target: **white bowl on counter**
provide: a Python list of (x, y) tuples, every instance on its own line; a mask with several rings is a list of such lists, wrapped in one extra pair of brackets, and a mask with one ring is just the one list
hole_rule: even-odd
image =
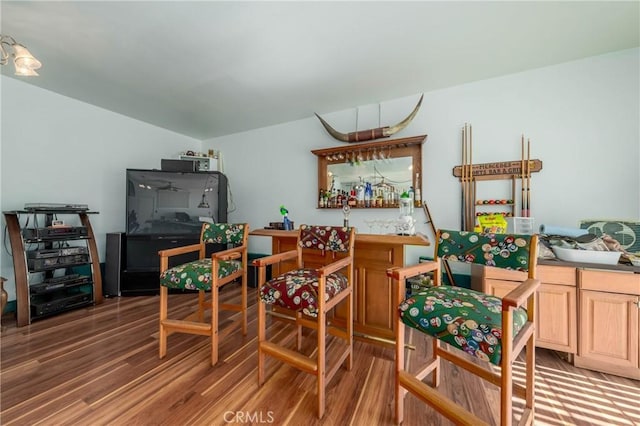
[(615, 251), (606, 251), (586, 250), (565, 248), (553, 246), (551, 248), (558, 259), (571, 262), (588, 263), (614, 265), (618, 263), (622, 253)]

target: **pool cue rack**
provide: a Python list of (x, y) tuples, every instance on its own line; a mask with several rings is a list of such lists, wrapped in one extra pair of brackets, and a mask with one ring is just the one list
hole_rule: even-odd
[[(461, 230), (473, 231), (478, 216), (497, 213), (508, 217), (510, 216), (531, 217), (531, 175), (542, 170), (542, 160), (530, 158), (530, 140), (521, 139), (521, 150), (522, 156), (520, 160), (474, 164), (472, 152), (472, 130), (471, 125), (465, 124), (462, 130), (462, 164), (454, 167), (452, 173), (461, 181)], [(479, 182), (489, 181), (506, 180), (510, 181), (510, 187), (505, 197), (497, 199), (477, 199), (477, 186)], [(517, 200), (518, 186), (520, 190), (520, 209), (517, 209)]]

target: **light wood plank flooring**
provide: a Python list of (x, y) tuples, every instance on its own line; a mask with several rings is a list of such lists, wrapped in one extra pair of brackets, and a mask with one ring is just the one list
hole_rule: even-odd
[[(249, 335), (243, 337), (232, 321), (238, 314), (223, 312), (220, 330), (223, 340), (220, 350), (220, 361), (214, 368), (209, 365), (209, 343), (206, 337), (176, 334), (169, 337), (167, 358), (158, 360), (157, 324), (159, 300), (157, 296), (106, 299), (102, 305), (78, 310), (35, 322), (29, 326), (17, 328), (13, 318), (4, 316), (1, 329), (0, 425), (215, 425), (238, 424), (315, 425), (393, 425), (393, 349), (359, 341), (355, 342), (354, 367), (352, 371), (340, 370), (328, 386), (326, 415), (322, 421), (316, 419), (315, 383), (312, 377), (274, 360), (268, 360), (267, 383), (258, 389), (257, 376), (255, 302), (250, 309)], [(536, 425), (640, 425), (640, 382), (573, 367), (552, 351), (537, 349)], [(497, 389), (444, 362), (442, 390), (489, 422), (496, 422), (498, 394)], [(405, 402), (405, 425), (450, 425), (447, 421), (409, 395)], [(180, 316), (189, 313), (194, 295), (170, 295), (170, 313)], [(267, 331), (273, 336), (285, 336), (289, 326), (274, 320)], [(407, 337), (417, 348), (414, 357), (425, 349), (425, 337), (413, 333)], [(222, 299), (239, 298), (238, 286), (233, 284), (222, 292)], [(313, 332), (306, 332), (304, 351), (313, 353)], [(522, 380), (522, 368), (516, 366), (516, 380)], [(254, 289), (249, 300), (256, 300)]]

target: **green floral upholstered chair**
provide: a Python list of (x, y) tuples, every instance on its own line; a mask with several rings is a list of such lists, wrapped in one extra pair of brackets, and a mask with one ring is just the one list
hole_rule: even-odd
[[(159, 355), (162, 359), (166, 354), (168, 334), (176, 332), (210, 336), (211, 341), (211, 365), (216, 365), (218, 358), (218, 316), (221, 309), (241, 312), (240, 321), (243, 335), (247, 334), (247, 245), (249, 229), (248, 224), (204, 223), (202, 227), (200, 242), (196, 244), (159, 251), (160, 261), (160, 320)], [(198, 295), (197, 309), (185, 319), (168, 319), (168, 289), (195, 290)], [(222, 286), (240, 279), (242, 288), (241, 304), (219, 304), (219, 290)], [(198, 254), (198, 259), (193, 261), (169, 268), (169, 258), (194, 252)], [(221, 245), (222, 250), (213, 253), (210, 257), (206, 256), (208, 244)], [(205, 313), (208, 309), (212, 313), (206, 322)], [(205, 297), (208, 291), (210, 298)]]
[[(348, 370), (352, 369), (353, 303), (353, 258), (355, 238), (355, 229), (342, 227), (301, 225), (297, 233), (296, 249), (254, 260), (253, 264), (259, 268), (258, 339), (259, 343), (258, 362), (258, 381), (261, 386), (265, 380), (265, 356), (270, 356), (285, 362), (305, 372), (316, 376), (317, 390), (317, 416), (322, 419), (325, 407), (325, 387), (343, 362)], [(268, 340), (266, 336), (267, 305), (272, 305), (281, 312), (289, 313), (295, 326), (297, 351), (284, 346), (281, 341)], [(302, 326), (316, 330), (317, 350), (311, 358), (301, 353)], [(327, 323), (328, 313), (342, 301), (345, 309), (340, 313), (345, 316), (346, 330), (335, 328)], [(280, 263), (280, 274), (265, 283), (265, 267)], [(332, 344), (332, 354), (327, 354), (326, 333), (336, 337), (341, 342)], [(294, 261), (295, 269), (284, 272), (285, 263)]]
[[(484, 424), (489, 420), (479, 418), (443, 395), (436, 390), (440, 379), (440, 360), (444, 359), (457, 365), (500, 387), (501, 397), (500, 424), (505, 425), (512, 423), (512, 393), (526, 401), (522, 419), (533, 419), (535, 351), (535, 331), (534, 308), (535, 292), (540, 282), (535, 278), (538, 239), (536, 235), (489, 234), (461, 231), (439, 230), (436, 236), (435, 261), (389, 270), (388, 275), (397, 281), (399, 308), (397, 321), (395, 405), (395, 419), (398, 424), (403, 422), (404, 395), (409, 391), (457, 424)], [(501, 299), (492, 295), (460, 287), (442, 285), (442, 260), (452, 263), (461, 262), (527, 272), (529, 277)], [(407, 326), (431, 336), (433, 344), (433, 356), (426, 366), (419, 369), (420, 373), (411, 373), (405, 370), (405, 335)], [(410, 295), (404, 294), (407, 278), (433, 271), (433, 285)], [(526, 383), (524, 387), (512, 382), (512, 363), (526, 346)], [(432, 372), (432, 387), (421, 381)], [(491, 364), (501, 367), (499, 374), (490, 368)], [(487, 362), (474, 362), (468, 358), (473, 357)]]

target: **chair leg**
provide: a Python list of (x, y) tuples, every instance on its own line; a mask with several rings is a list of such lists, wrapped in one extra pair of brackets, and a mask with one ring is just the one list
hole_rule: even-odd
[(353, 292), (350, 292), (347, 298), (348, 307), (347, 314), (347, 338), (348, 352), (349, 354), (346, 359), (346, 367), (348, 371), (351, 371), (353, 367)]
[(535, 375), (535, 337), (533, 333), (527, 342), (526, 351), (526, 397), (525, 406), (531, 410), (533, 416), (534, 411), (535, 395), (534, 391)]
[(201, 290), (198, 293), (198, 303), (197, 320), (200, 322), (204, 322), (204, 311), (206, 310), (206, 306), (205, 298), (206, 296), (205, 291)]
[(302, 314), (300, 312), (296, 312), (296, 347), (297, 351), (301, 351), (302, 347), (302, 326), (298, 320), (302, 318)]
[(501, 411), (500, 422), (502, 426), (507, 426), (512, 424), (512, 375), (513, 359), (512, 343), (513, 339), (512, 320), (512, 309), (502, 310), (502, 319), (503, 329), (502, 338), (501, 383), (500, 389), (501, 395)]
[(502, 426), (507, 426), (512, 424), (512, 363), (508, 361), (507, 365), (503, 365), (501, 373), (501, 417), (500, 422)]
[(405, 327), (403, 322), (398, 319), (396, 328), (395, 365), (395, 420), (396, 424), (400, 424), (403, 422), (404, 402), (404, 397), (405, 393), (400, 384), (400, 372), (404, 370), (405, 359), (405, 352), (404, 348), (405, 342)]
[(216, 282), (213, 282), (211, 290), (211, 365), (214, 366), (218, 361), (218, 335), (219, 293), (219, 288)]
[(166, 355), (167, 341), (167, 332), (162, 322), (167, 319), (168, 301), (168, 289), (164, 286), (160, 286), (160, 302), (159, 325), (159, 358), (162, 359)]
[(258, 342), (258, 385), (261, 387), (264, 381), (265, 355), (262, 350), (262, 343), (266, 341), (266, 306), (262, 301), (258, 300), (257, 304), (258, 336), (257, 334)]
[(317, 376), (318, 418), (322, 420), (325, 408), (325, 376), (326, 370), (325, 366), (326, 362), (325, 360), (326, 342), (326, 314), (323, 309), (319, 309), (317, 320), (318, 320), (317, 339)]
[(247, 275), (246, 270), (242, 277), (242, 296), (241, 305), (242, 313), (241, 311), (242, 321), (242, 331), (243, 335), (247, 335), (247, 310), (248, 306), (247, 299)]
[(441, 364), (439, 354), (438, 352), (442, 349), (442, 346), (440, 340), (436, 338), (432, 338), (432, 345), (433, 343), (432, 349), (433, 353), (432, 355), (436, 363), (436, 367), (434, 369), (432, 376), (432, 385), (435, 389), (440, 385), (440, 368)]

